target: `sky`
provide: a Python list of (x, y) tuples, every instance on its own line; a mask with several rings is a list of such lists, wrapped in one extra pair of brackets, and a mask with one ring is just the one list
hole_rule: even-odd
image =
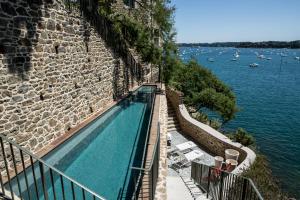
[(239, 41), (267, 41), (271, 40), (278, 41), (283, 41), (300, 40), (300, 0), (171, 0), (173, 5), (176, 7), (175, 20), (175, 25), (177, 33), (177, 42), (216, 42)]

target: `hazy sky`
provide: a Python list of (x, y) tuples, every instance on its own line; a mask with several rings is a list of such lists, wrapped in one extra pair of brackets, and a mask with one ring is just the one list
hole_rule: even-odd
[(172, 0), (172, 4), (175, 4), (177, 10), (175, 16), (177, 34), (177, 42), (196, 42), (251, 41), (281, 40), (286, 41), (300, 39), (300, 0)]

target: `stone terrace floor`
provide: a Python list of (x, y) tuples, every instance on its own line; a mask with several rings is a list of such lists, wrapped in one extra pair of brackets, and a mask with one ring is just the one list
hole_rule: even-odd
[[(168, 199), (176, 200), (177, 199), (192, 199), (203, 200), (207, 199), (205, 194), (196, 186), (190, 178), (191, 176), (191, 166), (180, 169), (179, 170), (170, 165), (170, 159), (168, 159), (168, 165), (167, 188), (167, 195)], [(168, 131), (171, 136), (171, 147), (167, 147), (172, 150), (177, 145), (191, 140), (181, 134), (179, 130)], [(206, 165), (214, 165), (214, 157), (197, 146), (197, 147), (193, 148), (194, 150), (198, 150), (205, 154), (196, 162), (202, 163)]]

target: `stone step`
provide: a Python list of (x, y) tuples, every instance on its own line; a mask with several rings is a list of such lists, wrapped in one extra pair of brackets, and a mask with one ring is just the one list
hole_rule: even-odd
[(169, 119), (168, 122), (168, 124), (179, 124), (179, 121), (176, 119)]
[(168, 120), (171, 119), (173, 120), (176, 119), (178, 118), (175, 116), (168, 116)]
[(172, 127), (174, 128), (168, 128), (167, 131), (169, 132), (176, 131), (180, 131), (180, 128)]
[(176, 114), (174, 113), (168, 113), (168, 117), (176, 117)]
[(174, 124), (168, 124), (167, 126), (168, 130), (170, 128), (179, 128), (180, 127), (178, 123), (176, 124), (172, 123)]

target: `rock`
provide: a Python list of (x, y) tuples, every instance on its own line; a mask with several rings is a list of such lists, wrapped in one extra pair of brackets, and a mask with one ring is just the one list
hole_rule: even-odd
[(27, 134), (22, 135), (24, 134), (21, 135), (20, 133), (16, 138), (16, 142), (19, 144), (24, 142), (30, 139), (31, 137), (31, 135)]
[(21, 85), (18, 89), (18, 93), (22, 93), (23, 94), (28, 92), (30, 88), (29, 87), (28, 85)]
[(49, 117), (50, 116), (50, 112), (46, 112), (48, 111), (44, 112), (42, 118), (44, 119)]
[(57, 122), (56, 120), (52, 119), (49, 120), (49, 125), (52, 127), (56, 126)]
[(19, 15), (28, 16), (28, 15), (27, 11), (23, 8), (25, 7), (18, 7), (16, 10)]
[(55, 27), (55, 22), (53, 20), (49, 19), (47, 23), (47, 29), (53, 31), (55, 30), (56, 26)]
[(9, 15), (15, 16), (16, 14), (17, 16), (17, 14), (14, 8), (10, 3), (6, 2), (2, 3), (1, 4), (2, 11), (3, 11)]
[(3, 92), (2, 90), (2, 96), (3, 98), (7, 97), (11, 97), (12, 96), (12, 92), (8, 90), (4, 90)]
[(0, 125), (6, 124), (8, 121), (9, 120), (0, 120)]
[(37, 141), (34, 137), (34, 139), (31, 139), (29, 142), (30, 147), (32, 148), (36, 146), (37, 145)]
[(12, 99), (14, 102), (21, 102), (23, 100), (23, 96), (19, 95), (15, 96), (13, 96)]
[(10, 121), (13, 122), (19, 120), (19, 116), (15, 114), (13, 114), (12, 116), (11, 114)]
[(0, 105), (0, 113), (4, 112), (5, 109), (4, 106)]

